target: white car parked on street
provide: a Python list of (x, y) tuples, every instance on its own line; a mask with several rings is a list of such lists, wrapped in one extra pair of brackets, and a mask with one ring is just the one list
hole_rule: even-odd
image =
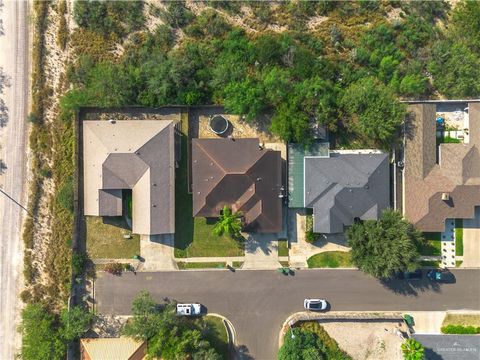
[(308, 310), (315, 311), (319, 311), (326, 310), (328, 306), (327, 300), (323, 299), (305, 299), (304, 302), (304, 308)]
[(201, 304), (195, 303), (191, 303), (193, 304), (177, 304), (176, 311), (177, 311), (177, 315), (184, 316), (196, 316), (201, 314)]

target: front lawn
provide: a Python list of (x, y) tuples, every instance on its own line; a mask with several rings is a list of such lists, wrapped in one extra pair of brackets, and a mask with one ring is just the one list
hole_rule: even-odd
[(123, 217), (107, 217), (85, 216), (86, 230), (86, 242), (87, 252), (90, 258), (95, 259), (109, 258), (114, 259), (129, 259), (140, 253), (140, 239), (139, 235), (133, 234), (131, 239), (124, 239), (123, 234), (132, 234)]
[(424, 260), (425, 261), (420, 261), (420, 266), (425, 267), (430, 267), (439, 268), (440, 264), (440, 261)]
[(228, 359), (228, 335), (224, 324), (222, 319), (218, 317), (214, 316), (209, 316), (205, 317), (206, 324), (207, 322), (208, 328), (206, 338), (209, 342), (221, 356), (223, 360), (224, 359)]
[(350, 252), (334, 251), (327, 251), (314, 255), (307, 260), (308, 268), (328, 268), (349, 267), (353, 267), (351, 260)]
[(472, 326), (479, 327), (480, 327), (480, 315), (476, 314), (447, 314), (443, 321), (442, 326), (442, 327), (450, 325)]
[(188, 262), (190, 263), (184, 262), (177, 262), (178, 268), (181, 270), (192, 269), (196, 269), (215, 268), (224, 269), (226, 266), (226, 262)]
[(175, 257), (181, 258), (188, 257), (199, 257), (244, 256), (244, 243), (232, 239), (228, 236), (217, 236), (213, 235), (212, 230), (214, 222), (205, 218), (193, 218), (192, 211), (192, 195), (188, 193), (188, 119), (186, 114), (182, 114), (181, 153), (181, 158), (176, 173), (175, 196)]
[(455, 240), (456, 252), (456, 256), (463, 256), (463, 219), (455, 219)]
[(441, 233), (432, 233), (424, 232), (423, 235), (425, 239), (425, 242), (419, 245), (418, 248), (420, 255), (429, 256), (437, 256), (441, 255)]

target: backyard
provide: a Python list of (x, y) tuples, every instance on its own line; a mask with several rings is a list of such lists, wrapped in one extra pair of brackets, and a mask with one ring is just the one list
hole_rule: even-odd
[(90, 258), (95, 259), (102, 259), (106, 258), (113, 259), (128, 259), (140, 253), (140, 235), (132, 234), (130, 239), (125, 239), (123, 235), (132, 233), (123, 217), (108, 217), (85, 216), (86, 242), (87, 252)]
[(235, 240), (226, 235), (216, 236), (212, 233), (212, 229), (215, 222), (210, 219), (202, 218), (193, 218), (192, 211), (192, 195), (188, 193), (188, 115), (182, 112), (181, 125), (181, 158), (176, 170), (175, 203), (175, 257), (181, 258), (190, 257), (209, 257), (232, 256), (244, 256), (244, 244), (240, 241)]

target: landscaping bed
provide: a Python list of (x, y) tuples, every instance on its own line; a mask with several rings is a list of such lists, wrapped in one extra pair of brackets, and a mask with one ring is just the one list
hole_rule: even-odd
[(456, 253), (455, 251), (456, 256), (463, 256), (463, 219), (455, 219), (455, 239)]
[(444, 319), (442, 325), (442, 327), (452, 325), (469, 326), (480, 327), (480, 315), (478, 314), (447, 314)]
[(128, 259), (140, 253), (140, 236), (134, 233), (130, 239), (124, 239), (124, 234), (131, 234), (131, 231), (123, 217), (115, 217), (103, 218), (101, 217), (85, 216), (86, 230), (86, 242), (87, 252), (90, 258), (95, 259), (100, 259), (104, 258), (113, 259)]
[(308, 268), (330, 268), (349, 267), (353, 267), (351, 260), (350, 252), (334, 251), (327, 251), (314, 255), (307, 260)]
[(289, 256), (289, 251), (288, 240), (284, 239), (280, 239), (279, 241), (278, 239), (278, 256)]
[(440, 264), (440, 261), (426, 260), (422, 261), (420, 261), (420, 266), (425, 267), (430, 267), (439, 268)]

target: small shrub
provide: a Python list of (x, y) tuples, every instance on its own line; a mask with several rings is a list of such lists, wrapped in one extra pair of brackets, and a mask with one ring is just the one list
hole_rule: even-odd
[(104, 271), (108, 273), (113, 275), (120, 276), (122, 273), (124, 269), (124, 264), (118, 263), (109, 263), (105, 265)]
[(84, 273), (86, 264), (87, 258), (85, 254), (78, 253), (74, 253), (72, 257), (72, 271), (74, 275), (80, 275)]
[(443, 334), (480, 334), (480, 327), (471, 326), (453, 325), (449, 325), (442, 327), (441, 330)]
[(67, 180), (60, 189), (57, 194), (56, 200), (64, 209), (70, 211), (68, 212), (73, 213), (74, 207), (74, 196), (73, 183), (71, 180)]
[(22, 302), (27, 303), (31, 302), (32, 298), (33, 297), (31, 292), (28, 289), (24, 289), (20, 294), (20, 300), (21, 298)]
[(51, 178), (52, 174), (52, 173), (51, 169), (47, 166), (43, 166), (40, 171), (40, 175), (44, 178)]
[(305, 240), (310, 243), (314, 243), (316, 239), (315, 233), (313, 231), (313, 216), (311, 215), (307, 215), (306, 219), (305, 228)]

